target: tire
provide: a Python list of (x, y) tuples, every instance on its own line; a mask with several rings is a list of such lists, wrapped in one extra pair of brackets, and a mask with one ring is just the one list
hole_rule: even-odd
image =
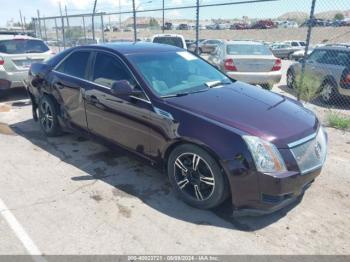
[[(168, 160), (167, 170), (170, 181), (177, 195), (186, 203), (194, 207), (201, 209), (208, 209), (213, 208), (221, 204), (229, 195), (229, 186), (227, 180), (220, 167), (213, 157), (209, 153), (197, 146), (189, 144), (184, 144), (175, 148), (171, 153)], [(192, 163), (197, 163), (196, 166)]]
[(293, 53), (290, 53), (288, 56), (288, 60), (293, 60)]
[(322, 101), (323, 102), (327, 104), (333, 103), (335, 99), (337, 96), (336, 86), (331, 82), (329, 81), (327, 81), (322, 85), (321, 90), (320, 97)]
[(294, 89), (295, 87), (295, 75), (294, 71), (290, 69), (290, 70), (287, 71), (287, 87), (291, 89)]
[(272, 85), (268, 84), (262, 84), (260, 85), (263, 89), (267, 90), (271, 90), (272, 89)]
[(46, 95), (44, 95), (40, 101), (38, 110), (39, 112), (39, 121), (41, 129), (42, 129), (46, 136), (51, 137), (53, 137), (61, 135), (62, 133), (61, 127), (60, 127), (58, 119), (58, 111), (57, 106), (54, 100), (50, 97)]

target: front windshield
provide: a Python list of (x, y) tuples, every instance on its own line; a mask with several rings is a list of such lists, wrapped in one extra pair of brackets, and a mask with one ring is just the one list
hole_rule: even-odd
[(178, 37), (155, 37), (153, 41), (153, 43), (165, 44), (174, 46), (182, 48), (184, 47), (183, 44), (182, 39)]
[(230, 79), (207, 63), (186, 51), (182, 51), (178, 52), (167, 52), (155, 54), (136, 54), (129, 57), (131, 61), (143, 76), (157, 95), (162, 96), (170, 96), (207, 90), (213, 82), (219, 82), (224, 84), (231, 83)]

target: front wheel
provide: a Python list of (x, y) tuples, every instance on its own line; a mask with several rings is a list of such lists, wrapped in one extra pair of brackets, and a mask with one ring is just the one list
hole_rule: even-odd
[(229, 191), (228, 183), (220, 167), (212, 156), (199, 147), (189, 144), (185, 144), (179, 146), (173, 150), (169, 157), (167, 169), (170, 181), (176, 192), (184, 202), (194, 207), (202, 209), (209, 209), (217, 206), (223, 202), (227, 198)]
[(43, 131), (47, 136), (52, 137), (61, 135), (61, 128), (59, 124), (58, 117), (58, 112), (57, 107), (54, 101), (51, 97), (45, 96), (43, 96), (39, 104), (39, 118), (40, 126)]

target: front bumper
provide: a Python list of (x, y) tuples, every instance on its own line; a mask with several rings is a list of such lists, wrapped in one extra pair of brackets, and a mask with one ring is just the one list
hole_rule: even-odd
[(27, 70), (14, 72), (9, 72), (2, 70), (0, 70), (0, 90), (1, 90), (18, 87), (22, 87), (24, 86), (23, 81), (27, 79), (28, 75), (28, 71)]
[(281, 71), (274, 71), (270, 72), (226, 72), (226, 74), (234, 79), (251, 84), (268, 84), (273, 85), (280, 82), (282, 75)]
[(233, 216), (249, 216), (269, 214), (288, 206), (302, 197), (306, 189), (312, 184), (315, 179), (321, 172), (321, 168), (308, 173), (301, 175), (300, 172), (290, 171), (277, 175), (273, 176), (248, 169), (237, 174), (237, 162), (233, 161), (227, 161), (229, 162), (222, 163), (229, 180), (231, 191), (233, 211)]

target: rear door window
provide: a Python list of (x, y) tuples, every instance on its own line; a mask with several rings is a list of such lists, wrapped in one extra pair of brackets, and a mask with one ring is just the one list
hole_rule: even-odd
[(49, 51), (49, 49), (45, 43), (43, 41), (34, 39), (14, 39), (10, 40), (1, 40), (0, 43), (0, 53), (13, 54), (35, 53), (43, 53)]
[(83, 79), (86, 79), (87, 67), (90, 55), (90, 51), (78, 51), (74, 52), (70, 55), (60, 64), (56, 70), (56, 71), (72, 76)]

